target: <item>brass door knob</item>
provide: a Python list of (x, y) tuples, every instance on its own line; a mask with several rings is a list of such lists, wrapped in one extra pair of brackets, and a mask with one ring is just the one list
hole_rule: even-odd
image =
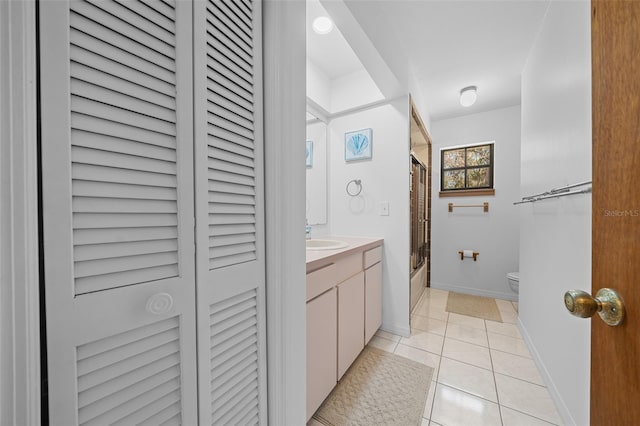
[(590, 294), (580, 290), (570, 290), (565, 293), (564, 298), (565, 307), (572, 315), (583, 318), (588, 318), (592, 316), (597, 312), (603, 321), (610, 326), (617, 326), (623, 323), (625, 315), (625, 306), (623, 301), (619, 294), (614, 290), (606, 288), (601, 288), (594, 299)]

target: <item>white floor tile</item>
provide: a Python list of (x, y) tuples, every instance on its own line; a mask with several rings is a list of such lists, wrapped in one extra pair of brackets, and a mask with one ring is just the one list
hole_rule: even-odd
[(436, 382), (432, 381), (430, 385), (429, 391), (426, 402), (425, 403), (425, 407), (423, 413), (423, 418), (430, 419), (433, 406), (434, 398), (435, 396)]
[(447, 326), (446, 337), (455, 339), (470, 343), (487, 347), (488, 345), (487, 338), (487, 334), (485, 330), (481, 329), (468, 327), (456, 324), (449, 322)]
[(375, 335), (379, 337), (385, 338), (385, 339), (393, 341), (397, 343), (400, 340), (401, 336), (391, 333), (382, 330), (378, 330)]
[(440, 355), (442, 351), (444, 337), (439, 335), (418, 330), (412, 330), (410, 338), (401, 338), (400, 343), (406, 345), (410, 346)]
[(484, 330), (486, 329), (485, 324), (485, 320), (478, 318), (470, 316), (462, 315), (454, 313), (449, 313), (449, 323), (453, 323), (464, 326), (472, 328), (476, 328)]
[(368, 345), (388, 352), (393, 353), (398, 343), (387, 339), (375, 336), (369, 341)]
[(491, 359), (489, 349), (485, 347), (449, 338), (445, 338), (442, 356), (479, 367), (490, 370), (492, 369)]
[(498, 351), (491, 349), (491, 356), (493, 364), (493, 368), (495, 372), (543, 386), (545, 385), (543, 380), (534, 361), (529, 358), (504, 352)]
[(432, 318), (425, 317), (420, 315), (413, 315), (411, 319), (411, 327), (417, 329), (444, 336), (447, 324), (448, 322)]
[(529, 350), (524, 341), (524, 340), (511, 337), (499, 334), (489, 332), (488, 334), (489, 344), (489, 348), (518, 355), (526, 357), (531, 358)]
[(486, 321), (486, 327), (487, 331), (493, 333), (500, 334), (516, 338), (523, 339), (518, 328), (517, 325), (509, 323), (489, 321)]
[(436, 298), (441, 297), (439, 298), (444, 298), (448, 297), (449, 291), (445, 290), (438, 289), (432, 288), (426, 288), (423, 294), (423, 297)]
[(421, 426), (429, 426), (429, 420), (424, 418), (422, 418), (421, 422)]
[(444, 426), (440, 424), (432, 421), (429, 424), (429, 426)]
[(549, 426), (553, 424), (542, 420), (511, 409), (500, 405), (501, 414), (502, 416), (503, 426)]
[(398, 344), (394, 352), (395, 354), (412, 360), (421, 363), (430, 367), (434, 369), (432, 380), (433, 381), (437, 380), (438, 375), (438, 371), (440, 363), (440, 356), (430, 352), (402, 344)]
[(548, 391), (545, 387), (534, 384), (500, 374), (495, 373), (495, 376), (500, 404), (529, 415), (558, 425), (561, 421), (553, 401)]
[(467, 426), (471, 425), (478, 426), (495, 426), (501, 424), (499, 408), (497, 404), (485, 400), (450, 387), (438, 383), (436, 388), (433, 411), (431, 418), (431, 425), (436, 424), (451, 426)]
[(496, 388), (492, 371), (487, 370), (467, 364), (446, 358), (442, 358), (437, 382), (497, 403), (497, 399)]

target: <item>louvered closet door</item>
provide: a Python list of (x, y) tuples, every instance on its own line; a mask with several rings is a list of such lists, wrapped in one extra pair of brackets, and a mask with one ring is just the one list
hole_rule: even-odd
[(192, 35), (192, 4), (173, 0), (136, 1), (86, 0), (81, 1), (41, 0), (40, 9), (43, 205), (44, 222), (46, 311), (50, 417), (52, 425), (97, 424), (196, 424), (195, 281), (193, 218)]
[(194, 69), (196, 136), (196, 193), (199, 397), (200, 423), (214, 425), (266, 423), (266, 382), (264, 234), (261, 51), (260, 2), (249, 0), (200, 0), (195, 3), (194, 41), (195, 45)]

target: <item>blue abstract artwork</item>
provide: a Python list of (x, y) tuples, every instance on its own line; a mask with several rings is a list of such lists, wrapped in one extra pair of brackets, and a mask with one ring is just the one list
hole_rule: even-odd
[(356, 161), (360, 160), (371, 159), (372, 155), (372, 128), (345, 133), (345, 161)]
[(306, 143), (306, 167), (308, 168), (312, 167), (313, 163), (313, 141), (311, 140), (307, 140)]

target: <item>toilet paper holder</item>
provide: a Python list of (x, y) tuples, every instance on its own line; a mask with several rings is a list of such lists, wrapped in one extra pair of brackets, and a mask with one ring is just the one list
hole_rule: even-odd
[[(477, 258), (479, 254), (479, 252), (475, 251), (472, 252), (472, 257), (474, 262), (477, 261)], [(458, 252), (460, 255), (461, 260), (463, 261), (465, 256), (465, 251), (458, 251)]]

